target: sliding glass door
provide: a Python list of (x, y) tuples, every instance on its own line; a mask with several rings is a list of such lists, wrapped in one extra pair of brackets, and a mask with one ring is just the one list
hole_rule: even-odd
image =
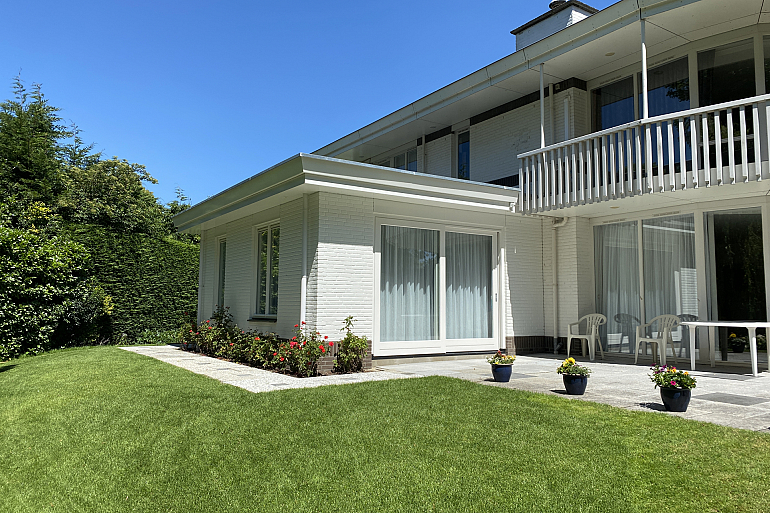
[[(633, 354), (635, 349), (636, 327), (662, 314), (674, 314), (685, 320), (696, 320), (698, 314), (694, 216), (687, 214), (596, 226), (594, 231), (597, 310), (607, 316), (607, 324), (602, 332), (602, 342), (606, 352)], [(676, 352), (676, 356), (689, 356), (689, 341), (686, 333), (679, 329), (673, 335), (674, 347), (667, 349), (669, 353)], [(641, 239), (642, 251), (638, 251)]]
[(497, 349), (497, 294), (496, 287), (497, 265), (497, 238), (495, 234), (481, 231), (455, 229), (438, 225), (416, 223), (414, 227), (380, 224), (379, 265), (378, 339), (376, 343), (376, 355), (423, 354)]

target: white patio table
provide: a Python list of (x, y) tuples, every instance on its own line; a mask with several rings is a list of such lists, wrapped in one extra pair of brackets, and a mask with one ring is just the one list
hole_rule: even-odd
[(758, 376), (758, 360), (756, 340), (756, 328), (770, 328), (770, 322), (738, 321), (684, 321), (680, 324), (688, 326), (690, 336), (689, 337), (691, 366), (691, 370), (695, 368), (695, 332), (697, 327), (709, 327), (709, 332), (710, 366), (715, 367), (715, 327), (742, 327), (748, 329), (749, 335), (752, 369), (753, 376)]

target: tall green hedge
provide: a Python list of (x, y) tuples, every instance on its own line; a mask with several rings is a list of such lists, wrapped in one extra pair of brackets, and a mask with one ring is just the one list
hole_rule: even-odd
[(117, 233), (106, 228), (92, 225), (73, 225), (68, 228), (73, 239), (85, 246), (91, 255), (91, 265), (96, 279), (111, 298), (114, 306), (110, 324), (105, 335), (119, 343), (124, 336), (131, 342), (146, 330), (169, 330), (178, 327), (186, 314), (194, 317), (197, 307), (199, 249), (198, 245), (167, 238), (158, 238), (136, 233)]

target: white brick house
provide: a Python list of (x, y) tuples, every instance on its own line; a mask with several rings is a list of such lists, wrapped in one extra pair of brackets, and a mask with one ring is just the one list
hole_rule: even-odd
[[(356, 330), (372, 339), (375, 357), (481, 351), (505, 348), (520, 351), (552, 350), (554, 341), (565, 337), (567, 324), (590, 312), (603, 312), (609, 320), (601, 335), (606, 352), (633, 359), (633, 327), (662, 313), (716, 320), (767, 320), (770, 293), (765, 285), (770, 269), (770, 172), (768, 165), (770, 105), (770, 9), (760, 0), (623, 0), (601, 11), (571, 0), (553, 3), (548, 13), (516, 29), (518, 51), (310, 154), (301, 154), (259, 173), (175, 217), (179, 229), (201, 234), (199, 319), (208, 318), (219, 303), (230, 307), (238, 324), (287, 336), (301, 319), (334, 338), (348, 314), (358, 319)], [(726, 349), (724, 332), (715, 332), (717, 360), (741, 361)], [(715, 356), (701, 333), (696, 356), (704, 362)], [(675, 355), (684, 352), (685, 333), (676, 333)]]

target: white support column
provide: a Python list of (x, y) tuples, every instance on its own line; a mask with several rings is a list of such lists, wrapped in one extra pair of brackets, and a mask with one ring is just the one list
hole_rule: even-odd
[(544, 117), (545, 117), (544, 110), (544, 84), (543, 69), (544, 65), (542, 62), (539, 66), (539, 87), (540, 109), (540, 147), (544, 148), (545, 146)]
[(649, 117), (648, 100), (648, 89), (647, 66), (647, 57), (646, 38), (645, 19), (640, 19), (641, 27), (641, 44), (642, 86), (641, 95), (642, 93), (642, 119), (646, 119)]

